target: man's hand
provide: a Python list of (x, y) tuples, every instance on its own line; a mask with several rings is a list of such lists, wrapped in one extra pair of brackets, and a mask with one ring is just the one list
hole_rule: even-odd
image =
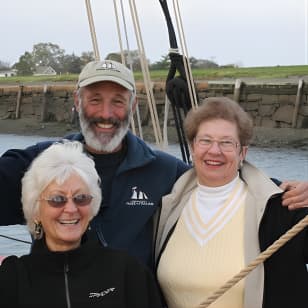
[(304, 207), (308, 207), (308, 182), (292, 181), (284, 181), (280, 186), (280, 188), (284, 190), (285, 192), (282, 197), (283, 201), (283, 203), (282, 201), (283, 206), (287, 206), (290, 210)]

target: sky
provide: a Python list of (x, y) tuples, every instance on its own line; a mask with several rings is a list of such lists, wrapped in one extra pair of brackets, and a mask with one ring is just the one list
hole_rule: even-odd
[[(235, 64), (243, 67), (289, 65), (301, 65), (308, 64), (307, 47), (307, 0), (172, 0), (168, 0), (169, 8), (177, 34), (177, 25), (174, 13), (173, 3), (178, 3), (184, 34), (184, 43), (187, 47), (187, 56), (199, 59), (209, 59), (220, 65)], [(80, 56), (82, 52), (93, 50), (86, 8), (85, 0), (0, 0), (1, 13), (0, 22), (0, 61), (7, 62), (11, 65), (18, 61), (19, 57), (27, 51), (31, 52), (34, 44), (50, 42), (65, 50), (66, 54), (74, 54)], [(122, 0), (124, 7), (129, 46), (131, 50), (137, 49), (136, 39), (129, 6), (129, 2), (135, 3), (146, 57), (153, 63), (169, 52), (169, 43), (166, 23), (158, 0)], [(105, 58), (110, 52), (118, 52), (120, 48), (114, 6), (116, 2), (119, 13), (121, 0), (91, 0), (91, 5), (99, 50), (101, 58)], [(124, 27), (122, 21), (120, 25), (122, 43), (127, 50)], [(177, 43), (181, 46), (179, 35)], [(120, 16), (120, 22), (124, 19)], [(180, 48), (181, 53), (185, 52)]]

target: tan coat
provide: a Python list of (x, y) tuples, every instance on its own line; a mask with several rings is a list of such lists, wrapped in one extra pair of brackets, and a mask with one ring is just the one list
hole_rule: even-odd
[[(270, 197), (283, 191), (275, 185), (268, 176), (249, 163), (245, 161), (241, 170), (241, 177), (247, 185), (248, 191), (246, 200), (245, 217), (245, 263), (248, 264), (258, 256), (260, 252), (258, 234), (259, 226), (267, 203)], [(197, 186), (197, 180), (195, 170), (191, 169), (182, 175), (175, 184), (171, 193), (163, 197), (161, 213), (159, 220), (155, 246), (155, 260), (157, 261), (170, 231), (175, 225), (180, 216), (183, 209), (187, 203), (192, 192)], [(264, 271), (262, 263), (246, 278), (245, 289), (244, 308), (261, 308), (262, 304), (264, 283)]]

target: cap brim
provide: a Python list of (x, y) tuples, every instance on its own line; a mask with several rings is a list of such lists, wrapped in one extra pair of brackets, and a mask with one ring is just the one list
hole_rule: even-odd
[(134, 87), (129, 83), (122, 79), (118, 78), (114, 76), (96, 76), (94, 77), (88, 78), (82, 81), (78, 84), (79, 87), (83, 87), (97, 82), (104, 81), (109, 81), (114, 82), (118, 84), (131, 91), (135, 90), (134, 89)]

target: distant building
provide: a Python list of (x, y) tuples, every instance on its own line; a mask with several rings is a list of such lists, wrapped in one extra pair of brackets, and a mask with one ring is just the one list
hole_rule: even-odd
[(9, 77), (16, 76), (17, 74), (17, 70), (15, 69), (9, 69), (1, 70), (0, 68), (0, 77)]
[(36, 70), (33, 75), (36, 76), (40, 76), (53, 75), (57, 75), (57, 72), (50, 66), (38, 66), (36, 69)]

